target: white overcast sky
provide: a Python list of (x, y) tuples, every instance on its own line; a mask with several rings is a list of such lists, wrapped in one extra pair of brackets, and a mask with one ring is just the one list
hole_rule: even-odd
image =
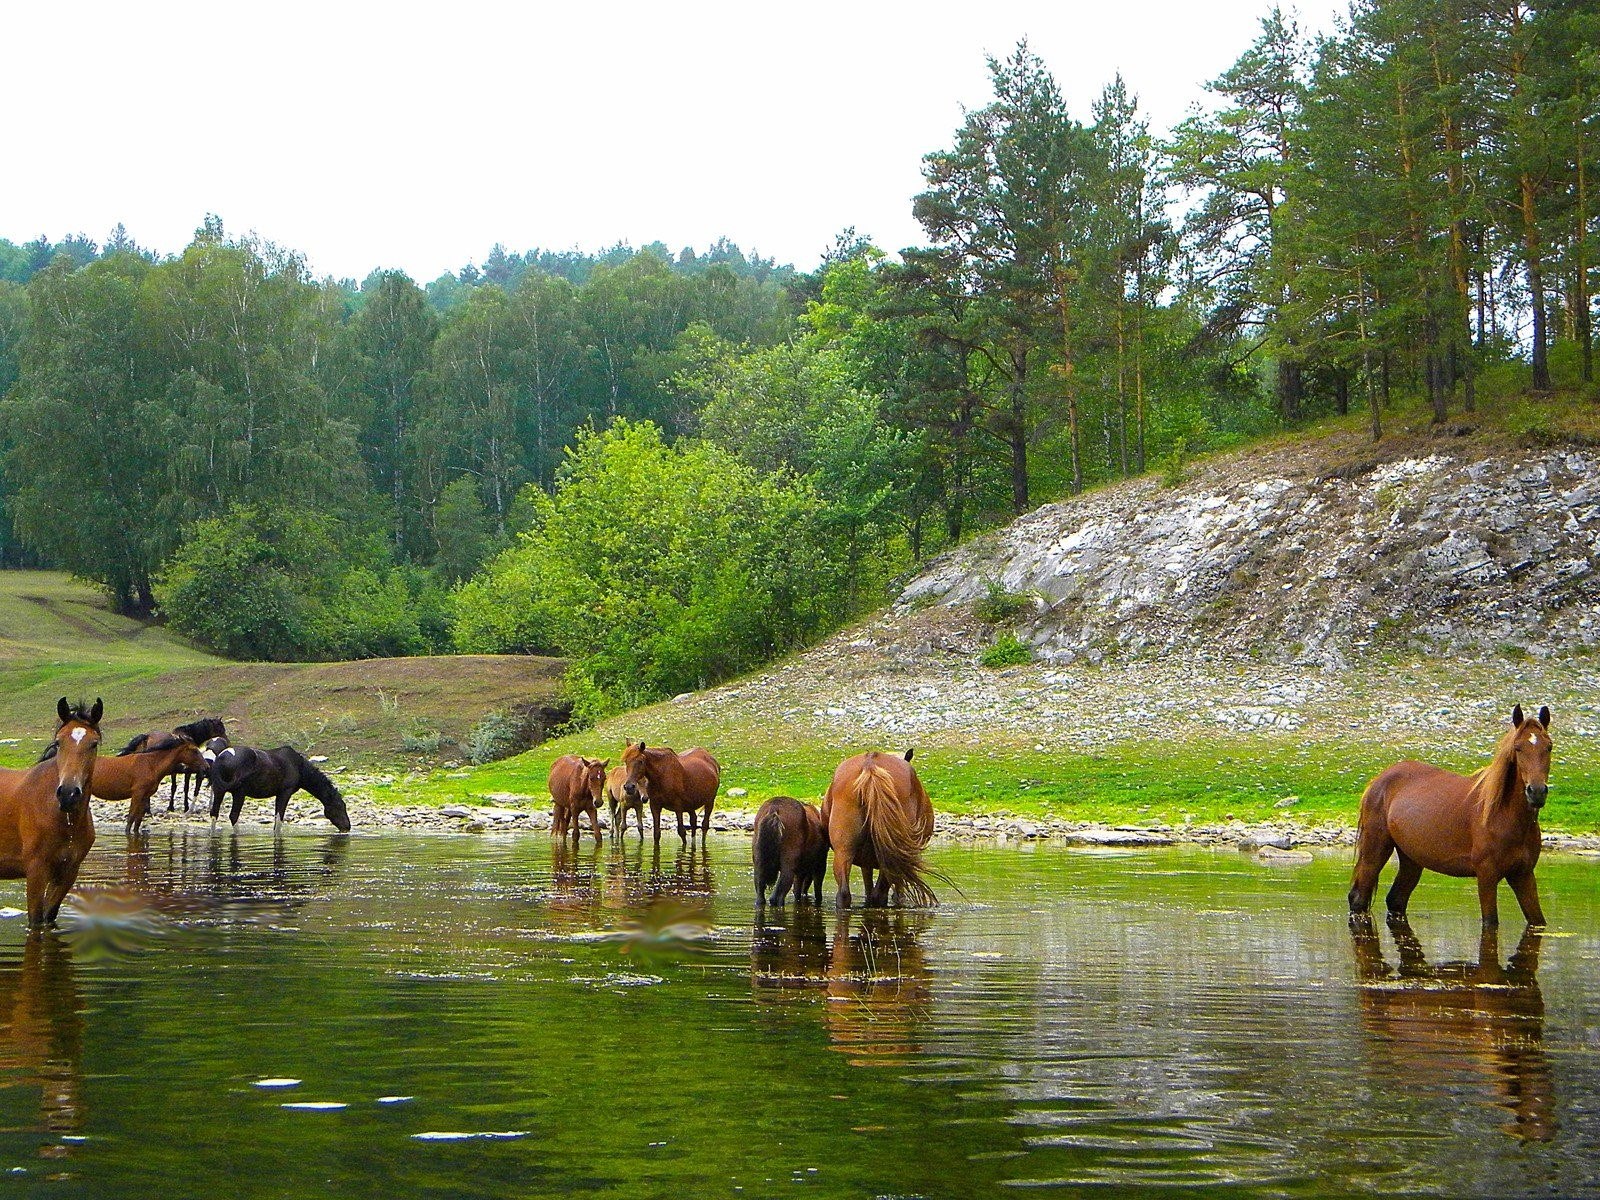
[[(5, 171), (0, 180), (0, 236), (16, 241), (81, 232), (100, 242), (119, 220), (140, 243), (163, 253), (180, 250), (208, 211), (220, 214), (229, 233), (253, 232), (305, 254), (315, 274), (362, 279), (372, 268), (401, 268), (422, 282), (485, 256), (491, 246), (598, 249), (620, 241), (703, 247), (719, 236), (805, 270), (846, 225), (893, 251), (921, 240), (910, 210), (923, 153), (948, 146), (964, 112), (990, 100), (985, 55), (1005, 56), (1024, 35), (1050, 68), (1079, 119), (1115, 72), (1121, 71), (1156, 130), (1166, 131), (1255, 37), (1269, 0), (993, 0), (836, 3), (488, 3), (442, 0), (429, 4), (214, 0), (199, 3), (14, 0), (0, 7), (0, 112), (6, 113)], [(1303, 27), (1327, 30), (1339, 5), (1309, 0), (1296, 5)]]

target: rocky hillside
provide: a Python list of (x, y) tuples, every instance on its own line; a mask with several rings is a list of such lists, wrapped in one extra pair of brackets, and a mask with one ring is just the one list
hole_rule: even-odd
[(1443, 653), (1522, 652), (1538, 658), (1600, 644), (1600, 451), (1577, 448), (1488, 452), (1443, 440), (1389, 444), (1379, 450), (1335, 439), (1207, 462), (1175, 488), (1150, 477), (1038, 509), (1005, 529), (936, 559), (903, 590), (894, 610), (912, 636), (916, 610), (931, 606), (963, 614), (995, 584), (1029, 599), (1015, 632), (1043, 660), (1061, 663), (1154, 652), (1263, 657), (1275, 661), (1342, 667), (1371, 647)]

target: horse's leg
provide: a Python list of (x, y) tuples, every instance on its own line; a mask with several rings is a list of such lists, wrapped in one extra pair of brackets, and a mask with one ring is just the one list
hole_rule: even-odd
[(159, 785), (159, 779), (148, 792), (141, 789), (135, 790), (130, 798), (130, 805), (125, 824), (125, 833), (136, 834), (141, 831), (143, 820), (149, 810), (149, 801), (151, 795)]
[(51, 880), (49, 864), (45, 863), (29, 864), (26, 873), (26, 899), (28, 922), (31, 927), (42, 927), (46, 921), (46, 904)]
[[(661, 837), (660, 815), (661, 809), (660, 802), (652, 799), (650, 803), (653, 821), (654, 835), (654, 841), (658, 850)], [(640, 815), (642, 829), (642, 808)]]
[(715, 801), (714, 797), (706, 803), (701, 820), (701, 830), (702, 836), (709, 832), (711, 817)]
[[(688, 842), (688, 836), (685, 832), (685, 815), (684, 810), (680, 809), (676, 811), (677, 823), (677, 829), (680, 837), (680, 841)], [(692, 832), (694, 816), (691, 810), (689, 815), (690, 827)]]
[(1381, 813), (1363, 813), (1358, 840), (1353, 882), (1348, 894), (1349, 911), (1353, 913), (1364, 913), (1369, 910), (1371, 898), (1381, 871), (1396, 847), (1387, 830), (1387, 824)]
[(295, 789), (292, 787), (287, 790), (280, 792), (276, 798), (274, 814), (274, 833), (279, 832), (284, 820), (288, 803)]
[(590, 819), (594, 838), (597, 845), (601, 844), (601, 831), (598, 819), (598, 807), (591, 801), (588, 807), (588, 812)]
[(245, 796), (242, 789), (234, 791), (230, 814), (230, 824), (236, 827), (245, 800)]
[(76, 865), (64, 868), (59, 874), (51, 877), (45, 900), (45, 921), (50, 924), (56, 920), (63, 902), (75, 882), (78, 869)]
[(836, 905), (841, 910), (847, 910), (851, 905), (851, 895), (849, 885), (850, 873), (853, 865), (851, 850), (847, 849), (835, 849), (833, 866), (836, 885)]
[(1388, 914), (1392, 917), (1403, 917), (1411, 894), (1420, 879), (1422, 872), (1422, 866), (1402, 851), (1398, 851), (1399, 866), (1394, 880), (1386, 896), (1386, 906)]
[(1476, 877), (1483, 926), (1498, 926), (1497, 889), (1501, 876), (1485, 870)]
[(1538, 897), (1533, 869), (1526, 869), (1506, 877), (1518, 902), (1527, 923), (1532, 926), (1542, 926), (1546, 923)]
[(775, 906), (784, 904), (789, 893), (794, 883), (794, 873), (792, 867), (784, 863), (780, 868), (776, 886), (772, 896), (772, 904)]

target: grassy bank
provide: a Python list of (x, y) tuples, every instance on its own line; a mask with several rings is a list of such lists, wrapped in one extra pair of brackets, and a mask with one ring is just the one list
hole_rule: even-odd
[(414, 768), (461, 753), (459, 747), (489, 715), (554, 702), (563, 666), (558, 660), (511, 656), (450, 656), (303, 664), (233, 663), (208, 654), (155, 623), (135, 621), (112, 613), (100, 593), (57, 572), (0, 571), (0, 767), (30, 762), (49, 735), (58, 696), (105, 700), (107, 742), (116, 745), (142, 731), (170, 728), (200, 715), (221, 715), (237, 741), (260, 745), (294, 744), (305, 752), (327, 754), (339, 768)]

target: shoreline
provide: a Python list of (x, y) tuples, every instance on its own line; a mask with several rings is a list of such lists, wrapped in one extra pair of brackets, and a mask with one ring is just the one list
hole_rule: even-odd
[[(935, 812), (934, 842), (945, 844), (1035, 845), (1041, 843), (1131, 849), (1186, 845), (1235, 849), (1271, 860), (1294, 861), (1312, 851), (1354, 846), (1356, 834), (1354, 826), (1279, 821), (1126, 825), (1021, 817), (1003, 813), (961, 815)], [(513, 798), (538, 802), (540, 807), (520, 807), (507, 795), (490, 804), (380, 805), (357, 794), (345, 797), (354, 833), (393, 832), (481, 835), (548, 831), (552, 822), (548, 804), (530, 796)], [(153, 805), (143, 828), (153, 833), (164, 828), (211, 829), (208, 809), (167, 812), (163, 804)], [(333, 831), (316, 800), (298, 794), (289, 804), (284, 823), (297, 829)], [(1543, 849), (1600, 857), (1600, 835), (1545, 831)], [(712, 814), (712, 832), (748, 833), (754, 826), (755, 809), (718, 807)], [(95, 800), (93, 808), (98, 840), (121, 832), (127, 804)], [(241, 826), (270, 829), (270, 801), (248, 801), (241, 817)], [(676, 823), (664, 821), (663, 843), (676, 836)], [(600, 811), (604, 840), (612, 840), (607, 812)], [(630, 822), (628, 838), (637, 837)]]

